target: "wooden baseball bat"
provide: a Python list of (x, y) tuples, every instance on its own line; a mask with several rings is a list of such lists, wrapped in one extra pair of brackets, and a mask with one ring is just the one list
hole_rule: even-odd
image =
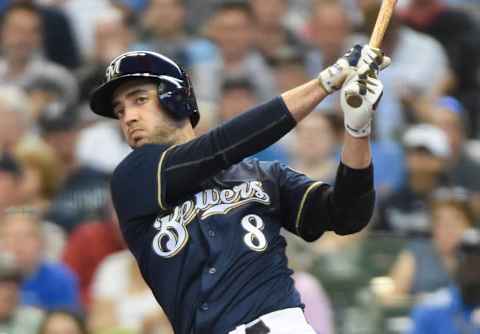
[(384, 35), (388, 26), (394, 10), (397, 0), (383, 0), (377, 18), (369, 43), (369, 46), (373, 48), (380, 48)]
[[(373, 48), (380, 48), (380, 46), (393, 13), (397, 0), (383, 0), (378, 14), (376, 22), (369, 41), (369, 46)], [(352, 95), (347, 98), (347, 103), (351, 106), (357, 108), (362, 104), (362, 100), (361, 96), (356, 95)]]

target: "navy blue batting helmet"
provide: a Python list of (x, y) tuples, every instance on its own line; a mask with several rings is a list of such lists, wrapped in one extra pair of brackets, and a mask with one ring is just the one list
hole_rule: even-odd
[(195, 127), (199, 120), (199, 113), (192, 85), (185, 71), (179, 65), (169, 58), (157, 53), (145, 51), (132, 51), (123, 54), (115, 58), (106, 69), (106, 81), (93, 91), (90, 101), (90, 107), (96, 114), (107, 117), (113, 118), (117, 118), (113, 112), (112, 101), (113, 94), (115, 90), (120, 84), (133, 78), (150, 78), (158, 83), (158, 98), (161, 105), (164, 108), (176, 119), (190, 118), (192, 126)]

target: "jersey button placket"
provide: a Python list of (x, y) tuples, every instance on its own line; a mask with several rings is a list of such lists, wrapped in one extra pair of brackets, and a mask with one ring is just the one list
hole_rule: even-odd
[(209, 237), (214, 238), (216, 234), (214, 230), (210, 229), (208, 232)]

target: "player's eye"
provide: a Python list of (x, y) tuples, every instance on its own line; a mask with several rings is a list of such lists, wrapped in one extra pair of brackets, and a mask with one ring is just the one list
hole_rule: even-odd
[(139, 96), (135, 98), (135, 103), (138, 104), (143, 104), (147, 102), (148, 101), (148, 97), (146, 96)]
[(124, 108), (120, 106), (116, 107), (114, 107), (113, 111), (114, 115), (115, 115), (119, 118), (121, 118), (123, 116), (124, 112)]

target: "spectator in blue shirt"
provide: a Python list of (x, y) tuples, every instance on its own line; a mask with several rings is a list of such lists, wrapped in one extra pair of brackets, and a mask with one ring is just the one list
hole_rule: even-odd
[(444, 289), (439, 291), (414, 308), (412, 313), (413, 325), (410, 334), (480, 334), (480, 232), (477, 230), (469, 230), (465, 234), (459, 248), (459, 262), (454, 283), (448, 289)]
[(45, 261), (43, 253), (44, 241), (42, 233), (40, 217), (32, 209), (24, 208), (10, 208), (5, 211), (0, 218), (0, 252), (12, 254), (17, 262), (24, 278), (21, 288), (21, 304), (35, 306), (45, 310), (50, 310), (60, 308), (79, 310), (79, 291), (77, 279), (73, 273), (63, 264)]

